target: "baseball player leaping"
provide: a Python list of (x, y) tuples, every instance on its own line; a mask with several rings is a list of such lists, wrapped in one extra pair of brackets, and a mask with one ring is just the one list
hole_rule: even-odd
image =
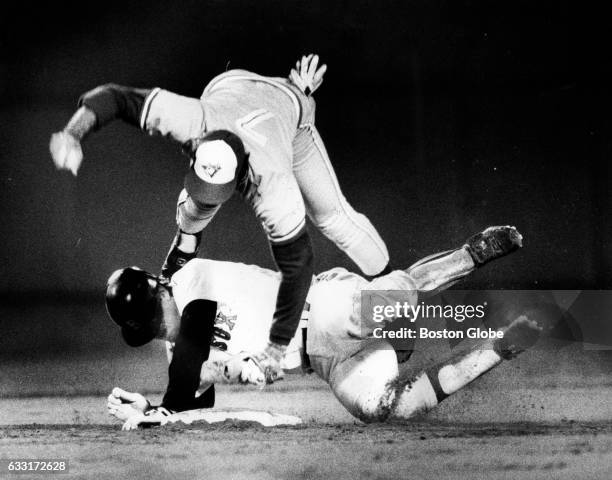
[[(366, 422), (405, 419), (431, 408), (502, 361), (515, 355), (534, 342), (538, 334), (538, 325), (522, 316), (506, 327), (503, 339), (483, 340), (472, 350), (441, 361), (414, 377), (402, 379), (399, 375), (397, 356), (387, 340), (374, 338), (373, 331), (381, 324), (360, 318), (360, 295), (363, 290), (404, 290), (416, 306), (420, 293), (444, 288), (492, 260), (508, 254), (521, 246), (522, 236), (512, 227), (491, 227), (472, 237), (461, 248), (424, 259), (406, 270), (398, 270), (370, 281), (339, 267), (314, 277), (308, 296), (309, 318), (305, 326), (308, 333), (306, 349), (312, 369), (329, 384), (336, 397), (351, 414)], [(135, 268), (121, 269), (110, 276), (107, 293), (107, 305), (110, 316), (121, 327), (124, 338), (131, 344), (142, 344), (156, 338), (168, 341), (170, 383), (161, 406), (153, 408), (141, 395), (115, 388), (108, 399), (109, 412), (126, 422), (124, 428), (133, 428), (146, 423), (163, 423), (171, 412), (214, 406), (214, 382), (233, 382), (261, 384), (266, 381), (256, 361), (248, 352), (264, 344), (279, 280), (278, 275), (272, 271), (242, 264), (195, 259), (174, 275), (168, 287), (153, 276)], [(296, 334), (282, 360), (283, 368), (299, 367), (302, 335)], [(180, 337), (188, 338), (189, 353), (183, 352), (181, 366), (172, 355), (173, 343)]]
[(110, 84), (99, 87), (84, 94), (79, 101), (79, 108), (63, 131), (52, 135), (50, 149), (56, 167), (77, 173), (83, 158), (81, 143), (88, 134), (119, 118), (151, 134), (163, 135), (181, 143), (191, 159), (191, 167), (178, 200), (177, 214), (178, 232), (162, 269), (162, 276), (168, 279), (188, 261), (196, 257), (202, 232), (225, 201), (237, 190), (250, 204), (268, 236), (275, 261), (282, 275), (269, 341), (258, 356), (272, 378), (280, 370), (274, 359), (282, 355), (298, 326), (313, 271), (313, 256), (310, 238), (305, 227), (306, 213), (320, 230), (346, 253), (368, 277), (390, 272), (387, 248), (370, 221), (352, 208), (343, 195), (322, 140), (314, 125), (315, 103), (311, 95), (321, 84), (327, 66), (318, 68), (318, 56), (312, 54), (300, 60), (287, 78), (271, 78), (240, 70), (228, 71), (214, 78), (206, 87), (200, 99), (184, 97), (159, 88), (139, 89)]

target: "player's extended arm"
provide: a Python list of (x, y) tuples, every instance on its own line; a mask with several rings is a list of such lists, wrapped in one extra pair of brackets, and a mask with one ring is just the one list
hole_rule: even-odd
[(161, 406), (172, 411), (180, 411), (198, 408), (206, 408), (214, 406), (215, 396), (214, 386), (212, 386), (198, 398), (194, 396), (200, 384), (200, 374), (202, 365), (208, 358), (214, 334), (214, 325), (217, 308), (217, 302), (201, 299), (190, 302), (183, 310), (178, 336), (175, 343), (169, 369), (169, 383)]
[(98, 87), (82, 95), (78, 102), (79, 107), (63, 130), (52, 135), (50, 145), (50, 152), (57, 168), (69, 170), (76, 176), (83, 158), (81, 143), (90, 132), (97, 130), (116, 119), (120, 119), (131, 125), (138, 126), (146, 100), (158, 90), (140, 89), (112, 84), (107, 84)]
[(267, 384), (273, 382), (280, 371), (280, 363), (287, 347), (297, 330), (313, 275), (313, 254), (311, 242), (308, 232), (304, 229), (303, 233), (289, 243), (272, 245), (272, 251), (276, 262), (281, 272), (282, 277), (277, 296), (276, 308), (273, 323), (271, 327), (268, 346), (261, 352), (252, 357), (265, 375)]

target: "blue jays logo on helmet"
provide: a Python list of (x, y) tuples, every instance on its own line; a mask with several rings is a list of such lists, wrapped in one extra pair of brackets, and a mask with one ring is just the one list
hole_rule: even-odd
[(248, 166), (248, 159), (243, 142), (236, 134), (226, 130), (216, 130), (208, 133), (203, 137), (189, 143), (189, 153), (192, 159), (192, 164), (190, 170), (186, 176), (184, 185), (191, 198), (200, 203), (210, 205), (219, 205), (228, 200), (236, 190), (237, 184), (243, 180)]

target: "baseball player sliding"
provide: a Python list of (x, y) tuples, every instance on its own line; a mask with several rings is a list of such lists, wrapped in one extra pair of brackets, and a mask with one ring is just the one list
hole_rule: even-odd
[(110, 84), (101, 86), (84, 94), (79, 101), (79, 108), (63, 130), (52, 135), (50, 149), (55, 165), (76, 175), (83, 159), (81, 144), (88, 134), (119, 118), (150, 134), (168, 137), (180, 143), (191, 158), (191, 166), (178, 199), (177, 216), (178, 232), (162, 268), (162, 277), (168, 279), (188, 261), (197, 256), (202, 232), (222, 205), (237, 190), (248, 202), (261, 222), (268, 237), (275, 262), (281, 273), (268, 344), (263, 346), (258, 358), (271, 379), (280, 372), (278, 359), (282, 357), (297, 328), (313, 272), (313, 256), (310, 238), (305, 227), (306, 213), (320, 230), (346, 253), (368, 277), (389, 273), (389, 258), (386, 246), (368, 219), (355, 211), (343, 196), (322, 140), (314, 125), (315, 103), (311, 95), (322, 83), (327, 66), (318, 67), (318, 56), (310, 54), (298, 61), (288, 78), (272, 78), (241, 70), (228, 71), (214, 78), (205, 88), (201, 98), (188, 98), (159, 88), (140, 89)]
[[(306, 352), (312, 368), (330, 387), (343, 406), (356, 417), (367, 422), (404, 419), (432, 408), (445, 398), (506, 359), (515, 355), (535, 341), (539, 332), (536, 324), (524, 317), (518, 318), (506, 328), (504, 338), (482, 340), (474, 349), (441, 361), (413, 377), (402, 379), (399, 375), (397, 356), (387, 340), (374, 338), (373, 331), (381, 324), (360, 317), (361, 301), (360, 295), (363, 290), (404, 290), (415, 306), (420, 293), (442, 289), (492, 260), (508, 254), (521, 246), (522, 236), (512, 227), (491, 227), (470, 238), (463, 247), (424, 259), (406, 270), (398, 270), (370, 281), (339, 267), (314, 277), (308, 296), (309, 318), (304, 327), (307, 331)], [(154, 276), (135, 268), (120, 269), (110, 277), (107, 292), (107, 310), (129, 344), (143, 344), (155, 338), (167, 341), (170, 362), (169, 385), (160, 407), (152, 407), (142, 395), (115, 388), (108, 399), (109, 412), (125, 422), (124, 428), (129, 429), (148, 423), (163, 423), (172, 412), (214, 406), (214, 383), (233, 382), (262, 384), (267, 380), (258, 364), (258, 358), (247, 353), (264, 344), (280, 279), (276, 272), (243, 264), (194, 259), (174, 275), (169, 285), (159, 282)], [(289, 369), (299, 367), (301, 359), (299, 350), (303, 336), (298, 334), (292, 340), (282, 360), (282, 366)], [(189, 340), (180, 343), (190, 351), (182, 357), (182, 364), (174, 358), (180, 337)]]

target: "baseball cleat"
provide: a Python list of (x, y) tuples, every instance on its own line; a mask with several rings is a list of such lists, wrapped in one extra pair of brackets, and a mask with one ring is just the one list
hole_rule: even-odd
[(196, 239), (196, 247), (194, 252), (190, 253), (186, 253), (179, 248), (180, 236), (183, 235), (191, 235), (189, 234), (185, 234), (179, 230), (176, 235), (170, 250), (168, 253), (161, 270), (160, 280), (165, 281), (169, 281), (173, 275), (192, 259), (197, 258), (199, 246), (201, 238), (201, 232), (193, 235)]
[(470, 237), (464, 246), (471, 256), (476, 266), (479, 267), (495, 259), (499, 258), (515, 251), (522, 247), (522, 236), (515, 227), (509, 226), (496, 226), (489, 227), (483, 231)]
[(536, 343), (542, 330), (535, 320), (530, 320), (526, 315), (521, 315), (516, 319), (507, 327), (503, 330), (504, 334), (503, 338), (496, 339), (493, 346), (494, 351), (498, 353), (504, 360), (510, 360)]

